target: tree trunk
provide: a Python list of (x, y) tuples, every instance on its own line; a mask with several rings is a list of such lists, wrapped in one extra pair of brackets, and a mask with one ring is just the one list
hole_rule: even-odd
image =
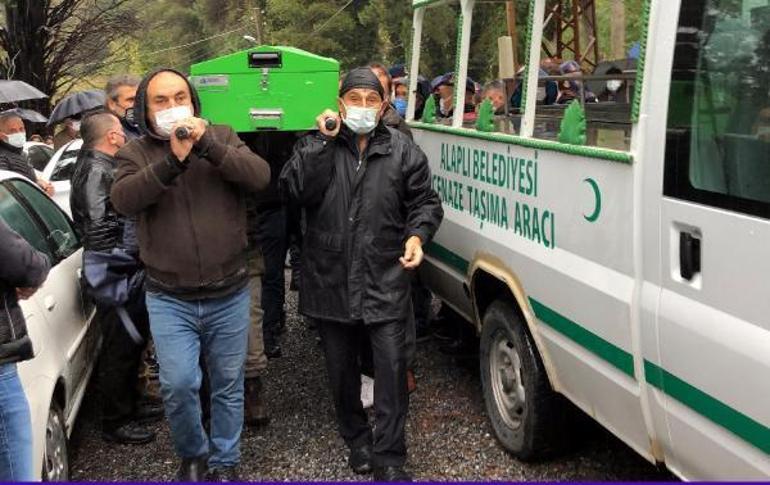
[(621, 59), (626, 57), (626, 31), (625, 0), (611, 0), (611, 13), (610, 36), (610, 42), (611, 46), (610, 51), (612, 59)]

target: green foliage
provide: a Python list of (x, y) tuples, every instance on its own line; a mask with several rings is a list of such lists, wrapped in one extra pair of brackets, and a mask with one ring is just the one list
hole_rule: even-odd
[(584, 110), (578, 100), (573, 100), (566, 109), (561, 124), (558, 140), (563, 143), (582, 146), (586, 144), (587, 140), (586, 133), (586, 119)]
[(436, 119), (436, 102), (434, 96), (429, 96), (425, 104), (421, 121), (425, 123), (435, 123)]
[(476, 130), (484, 132), (491, 132), (495, 131), (494, 118), (494, 109), (490, 99), (486, 99), (480, 104), (478, 115), (476, 122)]

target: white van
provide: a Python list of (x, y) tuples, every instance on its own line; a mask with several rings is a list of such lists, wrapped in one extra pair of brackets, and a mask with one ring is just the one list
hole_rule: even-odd
[[(582, 74), (554, 70), (554, 17), (563, 2), (530, 0), (528, 25), (520, 40), (526, 61), (523, 77), (502, 82), (519, 93), (521, 105), (507, 108), (490, 123), (473, 124), (464, 96), (454, 96), (454, 116), (442, 118), (417, 98), (417, 75), (411, 75), (408, 117), (416, 141), (429, 157), (434, 186), (444, 201), (445, 222), (428, 248), (422, 278), (439, 298), (475, 325), (481, 337), (480, 364), (485, 406), (499, 442), (522, 460), (541, 456), (564, 438), (562, 394), (652, 463), (661, 463), (684, 479), (770, 479), (770, 2), (766, 0), (640, 0), (639, 42), (611, 73), (596, 71), (603, 59), (582, 61)], [(473, 21), (480, 9), (502, 8), (501, 21), (505, 23), (504, 2), (414, 0), (414, 31), (411, 74), (442, 53), (421, 49), (423, 27), (440, 16), (430, 12), (448, 9), (458, 17), (457, 57), (451, 60), (453, 87), (466, 86), (470, 60), (498, 54), (471, 51), (490, 25)], [(555, 87), (559, 97), (576, 100), (566, 116), (566, 105), (546, 99), (548, 90)], [(612, 97), (620, 83), (626, 91), (622, 96)], [(560, 62), (573, 58), (563, 47)], [(420, 72), (428, 79), (442, 72)]]

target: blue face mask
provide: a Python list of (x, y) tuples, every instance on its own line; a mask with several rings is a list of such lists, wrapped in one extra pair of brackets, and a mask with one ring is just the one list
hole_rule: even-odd
[(407, 113), (407, 106), (408, 104), (406, 99), (402, 98), (394, 98), (393, 104), (399, 115), (403, 118), (405, 118)]

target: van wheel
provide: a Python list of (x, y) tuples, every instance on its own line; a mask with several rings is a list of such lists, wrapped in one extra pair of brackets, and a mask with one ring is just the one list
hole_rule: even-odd
[(508, 302), (499, 300), (491, 304), (484, 316), (480, 344), (480, 361), (482, 388), (487, 412), (497, 439), (512, 455), (521, 460), (534, 460), (547, 456), (555, 450), (555, 432), (564, 422), (563, 402), (551, 388), (544, 368), (533, 343), (526, 330), (526, 324)]
[(44, 481), (69, 481), (69, 463), (67, 438), (63, 413), (60, 407), (57, 403), (52, 401), (46, 425), (45, 442), (42, 477)]

